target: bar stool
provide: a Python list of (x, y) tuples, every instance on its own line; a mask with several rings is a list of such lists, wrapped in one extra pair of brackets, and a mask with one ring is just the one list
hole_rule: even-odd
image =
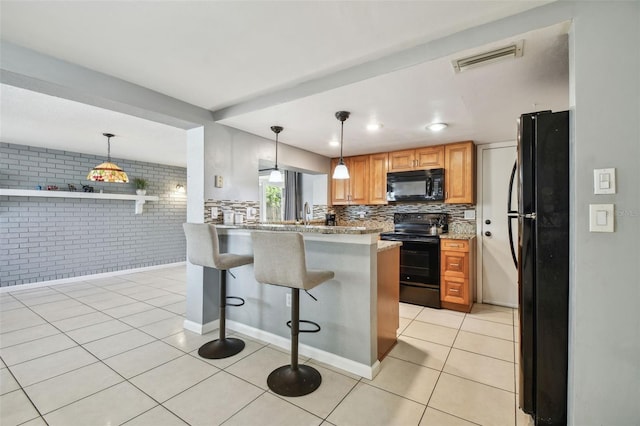
[[(252, 235), (254, 255), (254, 273), (257, 281), (264, 284), (270, 284), (292, 288), (291, 319), (287, 324), (291, 329), (291, 361), (290, 365), (281, 366), (269, 374), (267, 381), (268, 387), (274, 392), (280, 395), (292, 397), (306, 395), (316, 390), (322, 382), (322, 378), (319, 372), (311, 366), (305, 365), (298, 365), (298, 333), (303, 332), (320, 332), (320, 326), (314, 322), (299, 319), (299, 297), (300, 289), (308, 290), (334, 277), (334, 272), (322, 270), (307, 270), (306, 265), (305, 246), (302, 234), (294, 232), (254, 231)], [(316, 328), (308, 330), (299, 330), (300, 323), (314, 324)]]
[[(186, 236), (188, 260), (191, 264), (218, 269), (220, 276), (219, 299), (219, 338), (204, 344), (199, 348), (198, 353), (201, 357), (209, 359), (218, 359), (230, 357), (242, 351), (246, 344), (238, 338), (226, 338), (226, 306), (241, 306), (245, 303), (241, 297), (226, 297), (227, 276), (225, 272), (229, 269), (252, 263), (254, 257), (247, 255), (239, 255), (228, 253), (219, 254), (219, 244), (217, 231), (214, 225), (206, 224), (184, 223), (183, 228)], [(241, 300), (241, 303), (227, 303), (227, 299)]]

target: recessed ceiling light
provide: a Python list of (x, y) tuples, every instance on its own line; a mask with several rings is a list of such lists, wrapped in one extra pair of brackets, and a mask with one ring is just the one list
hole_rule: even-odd
[(329, 145), (333, 147), (336, 147), (340, 145), (340, 142), (339, 141), (334, 139), (329, 142)]
[(379, 130), (384, 126), (380, 123), (371, 123), (366, 126), (368, 131), (375, 131)]
[(427, 126), (428, 131), (429, 130), (435, 132), (441, 131), (442, 130), (448, 126), (446, 123), (433, 123)]

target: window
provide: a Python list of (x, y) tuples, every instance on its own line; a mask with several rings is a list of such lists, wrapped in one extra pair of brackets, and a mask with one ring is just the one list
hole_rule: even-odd
[(260, 211), (261, 221), (266, 222), (278, 222), (284, 220), (284, 182), (278, 183), (272, 183), (268, 181), (269, 175), (259, 176), (260, 200)]

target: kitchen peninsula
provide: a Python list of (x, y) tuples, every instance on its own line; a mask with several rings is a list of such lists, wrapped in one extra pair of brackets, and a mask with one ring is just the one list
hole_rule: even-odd
[[(333, 270), (335, 277), (310, 291), (310, 296), (301, 293), (300, 304), (301, 318), (317, 322), (321, 327), (320, 333), (300, 333), (300, 354), (367, 378), (374, 378), (378, 367), (378, 291), (378, 251), (398, 250), (399, 243), (391, 246), (388, 242), (378, 242), (379, 228), (310, 226), (278, 224), (243, 224), (239, 225), (217, 225), (221, 251), (247, 255), (252, 252), (251, 235), (252, 231), (294, 231), (303, 233), (306, 247), (307, 268)], [(286, 324), (290, 317), (290, 308), (286, 306), (288, 288), (258, 283), (254, 277), (252, 264), (231, 270), (228, 280), (228, 295), (245, 298), (244, 306), (227, 308), (227, 325), (229, 329), (285, 348), (289, 347), (290, 331)], [(205, 270), (188, 264), (188, 274), (194, 274), (195, 280), (188, 278), (187, 305), (185, 329), (205, 333), (217, 328), (218, 275), (216, 270)]]

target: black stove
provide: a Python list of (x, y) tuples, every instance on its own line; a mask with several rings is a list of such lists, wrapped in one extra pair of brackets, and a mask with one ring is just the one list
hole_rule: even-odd
[(379, 234), (382, 240), (402, 241), (403, 245), (400, 249), (400, 301), (435, 308), (440, 308), (440, 240), (438, 234), (448, 232), (448, 214), (422, 213), (395, 213), (394, 218), (394, 231)]
[[(394, 213), (394, 231), (381, 233), (381, 239), (387, 240), (406, 241), (416, 241), (439, 240), (438, 234), (448, 233), (448, 214), (444, 213)], [(436, 234), (432, 233), (435, 228)]]

